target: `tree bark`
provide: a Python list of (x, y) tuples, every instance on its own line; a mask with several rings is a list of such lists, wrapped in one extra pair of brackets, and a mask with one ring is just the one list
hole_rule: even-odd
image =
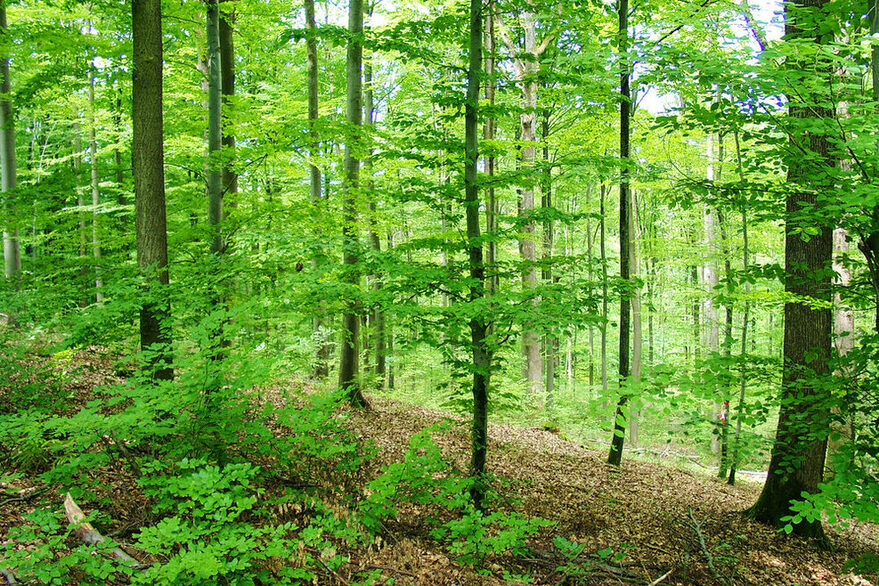
[[(479, 190), (477, 180), (479, 87), (482, 65), (482, 0), (471, 0), (469, 18), (469, 56), (467, 90), (465, 109), (465, 156), (464, 171), (466, 224), (470, 275), (469, 294), (470, 303), (477, 306), (485, 295), (485, 282), (483, 248), (479, 219)], [(473, 482), (470, 494), (475, 507), (481, 511), (485, 494), (485, 475), (487, 451), (487, 420), (488, 392), (491, 364), (491, 351), (487, 343), (487, 329), (484, 312), (478, 309), (469, 320), (471, 336), (473, 416), (471, 458), (471, 470)]]
[[(631, 93), (630, 88), (630, 70), (628, 52), (628, 19), (629, 13), (628, 0), (619, 0), (618, 13), (619, 20), (618, 37), (620, 76), (620, 159), (621, 167), (619, 189), (620, 272), (620, 280), (627, 285), (630, 279), (629, 188), (630, 134)], [(620, 301), (619, 340), (619, 361), (618, 370), (621, 393), (617, 404), (614, 422), (614, 430), (608, 460), (608, 464), (619, 465), (621, 461), (626, 423), (626, 405), (629, 398), (625, 388), (629, 374), (630, 316), (630, 293), (624, 289)]]
[[(7, 279), (15, 277), (21, 271), (21, 260), (18, 228), (16, 221), (16, 210), (14, 204), (15, 197), (13, 193), (17, 184), (17, 175), (15, 151), (15, 133), (14, 120), (12, 108), (9, 57), (0, 61), (0, 93), (0, 131), (2, 131), (2, 140), (0, 140), (0, 170), (2, 170), (2, 192), (6, 194), (7, 202), (4, 212), (5, 219), (3, 229), (4, 272)], [(0, 33), (5, 35), (7, 30), (6, 5), (2, 4), (0, 8)]]
[(89, 131), (91, 167), (90, 177), (92, 212), (92, 250), (95, 263), (95, 298), (98, 303), (102, 302), (103, 298), (101, 271), (100, 265), (101, 251), (99, 240), (98, 213), (98, 206), (100, 202), (100, 193), (98, 167), (95, 110), (95, 84), (94, 71), (91, 69), (89, 80), (89, 117), (90, 126)]
[(222, 96), (222, 71), (220, 45), (219, 0), (207, 0), (207, 22), (206, 27), (207, 37), (208, 109), (208, 179), (207, 183), (208, 199), (208, 221), (211, 231), (210, 253), (218, 256), (222, 254), (223, 244), (221, 229), (223, 188), (222, 181), (222, 166), (219, 161), (222, 147)]
[(135, 215), (138, 265), (147, 282), (146, 299), (140, 310), (140, 336), (142, 349), (153, 352), (149, 361), (156, 379), (169, 379), (173, 377), (171, 362), (170, 304), (164, 287), (169, 283), (163, 158), (162, 59), (161, 0), (133, 0), (132, 12), (133, 60), (132, 118), (133, 126), (132, 159), (135, 197)]
[[(360, 167), (359, 150), (361, 146), (362, 106), (362, 50), (361, 37), (363, 29), (363, 0), (350, 0), (348, 18), (349, 38), (347, 48), (347, 106), (346, 111), (350, 134), (346, 142), (345, 153), (345, 176), (343, 200), (343, 250), (344, 278), (353, 296), (360, 279), (357, 269), (359, 246), (357, 222), (357, 202), (360, 185)], [(348, 302), (343, 318), (343, 325), (339, 375), (339, 384), (347, 393), (350, 402), (356, 406), (365, 406), (366, 402), (361, 390), (359, 376), (359, 333), (358, 301), (352, 298)]]
[[(788, 163), (788, 183), (809, 188), (787, 195), (786, 204), (785, 241), (785, 291), (795, 299), (786, 303), (784, 310), (784, 359), (781, 402), (777, 431), (767, 478), (760, 496), (749, 512), (753, 518), (776, 526), (783, 517), (791, 514), (790, 501), (801, 498), (802, 493), (815, 493), (823, 477), (828, 421), (824, 390), (813, 379), (827, 375), (831, 351), (832, 323), (831, 299), (832, 229), (826, 222), (833, 219), (819, 217), (822, 202), (815, 192), (832, 185), (820, 185), (822, 179), (807, 175), (810, 166), (795, 154)], [(825, 10), (826, 0), (798, 0), (786, 6), (785, 36), (789, 39), (811, 38), (821, 43), (819, 31), (799, 29), (797, 16), (802, 9)], [(828, 165), (833, 166), (826, 134), (799, 131), (789, 139), (794, 150), (800, 141)], [(833, 112), (829, 108), (802, 102), (798, 95), (789, 96), (789, 117), (794, 120), (833, 118)], [(794, 531), (802, 535), (823, 538), (823, 528), (819, 520), (794, 524)], [(819, 230), (805, 241), (799, 231), (806, 226)], [(812, 307), (811, 300), (826, 301), (826, 306)], [(794, 61), (788, 65), (794, 69), (799, 65)], [(805, 209), (808, 217), (803, 219)]]

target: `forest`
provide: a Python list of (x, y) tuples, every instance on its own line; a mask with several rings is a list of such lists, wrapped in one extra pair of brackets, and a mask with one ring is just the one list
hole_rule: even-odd
[(879, 584), (879, 0), (302, 0), (11, 0), (0, 2), (0, 195), (4, 274), (0, 282), (0, 584), (482, 584), (781, 584)]

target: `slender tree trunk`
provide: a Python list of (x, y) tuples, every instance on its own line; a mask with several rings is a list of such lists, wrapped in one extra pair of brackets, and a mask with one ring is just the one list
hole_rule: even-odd
[(208, 99), (208, 179), (207, 183), (208, 201), (208, 221), (211, 231), (210, 253), (217, 256), (222, 255), (223, 243), (220, 225), (222, 214), (223, 187), (222, 182), (222, 166), (219, 161), (222, 147), (222, 95), (222, 71), (220, 45), (219, 0), (207, 0), (207, 47)]
[[(352, 292), (358, 287), (359, 279), (357, 268), (359, 243), (357, 221), (357, 202), (360, 186), (360, 162), (358, 154), (361, 142), (362, 110), (362, 49), (361, 38), (363, 27), (363, 0), (350, 0), (348, 18), (347, 75), (347, 119), (350, 135), (346, 141), (345, 156), (345, 176), (343, 202), (343, 260), (345, 272), (344, 277)], [(346, 390), (350, 402), (357, 406), (365, 406), (366, 402), (360, 387), (359, 372), (359, 331), (360, 321), (357, 314), (359, 303), (354, 299), (349, 299), (343, 318), (342, 339), (339, 378), (339, 386)]]
[[(469, 47), (469, 62), (465, 116), (465, 164), (464, 169), (466, 221), (469, 259), (470, 285), (469, 297), (471, 304), (478, 305), (485, 295), (485, 279), (479, 217), (479, 191), (477, 182), (479, 81), (482, 67), (482, 0), (471, 0), (469, 19), (470, 32)], [(486, 341), (487, 329), (483, 311), (478, 311), (470, 319), (471, 345), (473, 377), (472, 391), (473, 397), (473, 414), (471, 468), (474, 480), (471, 490), (471, 497), (475, 507), (481, 510), (485, 493), (485, 474), (487, 450), (487, 418), (488, 392), (491, 362), (491, 352)]]
[(160, 379), (172, 379), (171, 355), (170, 304), (165, 288), (169, 281), (163, 160), (162, 107), (162, 41), (160, 0), (133, 0), (132, 12), (133, 62), (132, 122), (133, 126), (132, 159), (134, 182), (138, 265), (148, 284), (145, 294), (146, 299), (140, 311), (140, 336), (142, 349), (151, 351), (150, 364), (155, 369), (154, 376)]
[[(786, 198), (785, 249), (785, 290), (795, 300), (786, 302), (784, 310), (784, 359), (781, 402), (777, 431), (766, 482), (759, 498), (748, 513), (755, 519), (775, 525), (791, 513), (790, 500), (802, 498), (802, 493), (816, 493), (823, 478), (826, 449), (826, 432), (829, 424), (824, 389), (814, 383), (814, 378), (826, 376), (831, 353), (832, 321), (831, 301), (832, 227), (825, 223), (833, 218), (820, 219), (821, 202), (817, 196), (827, 186), (817, 185), (814, 177), (807, 174), (811, 166), (798, 157), (788, 162), (788, 183), (793, 186), (807, 184), (809, 189), (791, 193)], [(826, 20), (827, 0), (796, 0), (786, 6), (785, 35), (786, 39), (813, 39), (820, 44), (821, 34), (814, 23)], [(811, 119), (818, 125), (822, 119), (832, 119), (834, 113), (830, 108), (802, 102), (800, 96), (789, 96), (789, 118), (800, 121)], [(813, 156), (834, 167), (827, 136), (819, 132), (800, 132), (799, 137), (791, 136), (792, 149), (802, 140)], [(824, 537), (821, 521), (794, 524), (794, 532), (805, 536)], [(794, 17), (807, 7), (813, 13), (808, 21), (813, 29), (804, 31)], [(805, 208), (809, 210), (808, 226), (819, 231), (805, 240), (800, 232), (804, 224), (801, 214)], [(801, 298), (828, 302), (826, 307), (800, 302)], [(793, 61), (787, 66), (795, 69), (803, 65)]]
[[(606, 398), (608, 394), (607, 351), (607, 328), (609, 323), (608, 292), (608, 272), (606, 250), (605, 195), (606, 197), (606, 185), (602, 182), (600, 186), (600, 240), (599, 244), (602, 276), (602, 313), (603, 323), (600, 332), (602, 397)], [(607, 407), (603, 403), (603, 409)]]
[[(866, 259), (874, 291), (874, 330), (879, 334), (879, 204), (872, 211), (872, 221), (873, 229), (859, 242), (859, 247)], [(873, 100), (877, 103), (877, 111), (879, 111), (879, 45), (873, 44), (871, 54), (871, 67)], [(873, 0), (871, 7), (872, 14), (870, 30), (871, 34), (874, 38), (879, 32), (879, 0)]]
[(124, 132), (122, 121), (123, 110), (122, 97), (121, 82), (116, 97), (116, 105), (113, 117), (117, 138), (114, 148), (114, 163), (115, 178), (117, 193), (117, 201), (118, 205), (123, 206), (127, 204), (124, 187), (124, 171), (121, 150), (118, 145)]
[[(321, 146), (316, 126), (319, 119), (319, 77), (315, 11), (315, 0), (305, 0), (305, 14), (307, 35), (306, 40), (307, 68), (307, 88), (309, 135), (309, 148), (311, 163), (309, 167), (310, 175), (310, 201), (313, 207), (321, 206), (322, 198), (321, 170), (316, 161), (321, 155)], [(313, 337), (318, 342), (314, 370), (315, 378), (322, 379), (328, 377), (331, 347), (324, 331), (324, 317), (320, 315), (313, 318)], [(312, 267), (316, 272), (321, 270), (321, 263), (325, 261), (324, 254), (319, 251), (312, 257)]]
[[(0, 141), (0, 167), (2, 171), (2, 192), (14, 203), (15, 195), (9, 195), (15, 190), (17, 183), (17, 175), (15, 151), (15, 140), (14, 121), (12, 108), (9, 58), (0, 60), (0, 94), (0, 130), (2, 130), (2, 141)], [(10, 279), (16, 276), (21, 270), (21, 261), (19, 235), (16, 220), (16, 212), (14, 204), (7, 203), (4, 213), (3, 238), (4, 264), (5, 278)], [(4, 3), (0, 8), (0, 32), (5, 36), (7, 30), (6, 7)]]
[[(498, 203), (495, 193), (495, 189), (491, 182), (496, 170), (496, 157), (490, 153), (485, 159), (485, 174), (487, 179), (486, 196), (486, 234), (489, 238), (486, 253), (486, 265), (490, 273), (487, 277), (488, 291), (489, 295), (494, 295), (499, 287), (499, 278), (496, 265), (497, 245), (495, 240), (497, 232), (498, 212)], [(488, 0), (486, 10), (484, 35), (485, 43), (484, 73), (485, 79), (484, 97), (490, 107), (495, 106), (495, 58), (496, 44), (494, 11), (496, 10), (494, 0)], [(486, 141), (491, 141), (495, 140), (496, 122), (493, 112), (485, 117), (483, 136)]]
[[(546, 109), (542, 111), (541, 132), (543, 143), (542, 153), (544, 166), (541, 184), (542, 197), (541, 206), (546, 211), (553, 209), (552, 190), (552, 169), (548, 142), (550, 129), (550, 112)], [(546, 335), (544, 339), (545, 369), (545, 387), (547, 411), (552, 418), (555, 387), (555, 375), (557, 356), (556, 348), (558, 343), (557, 337), (553, 335)], [(550, 285), (553, 281), (552, 261), (554, 241), (554, 223), (550, 216), (543, 221), (543, 258), (544, 266), (541, 277), (545, 284)]]
[(98, 207), (100, 199), (96, 131), (95, 108), (95, 84), (94, 73), (93, 70), (90, 74), (89, 87), (89, 107), (90, 127), (89, 131), (91, 163), (91, 184), (92, 218), (92, 248), (95, 264), (95, 286), (96, 290), (95, 297), (98, 303), (102, 302), (103, 298), (100, 262), (101, 258), (101, 250), (99, 242)]
[[(702, 307), (702, 317), (704, 321), (704, 346), (706, 353), (712, 354), (717, 352), (719, 348), (719, 328), (715, 301), (716, 289), (718, 282), (716, 263), (717, 251), (715, 229), (717, 223), (715, 210), (709, 204), (705, 209), (703, 217), (703, 236), (707, 254), (702, 270), (702, 278), (705, 289)], [(707, 137), (707, 156), (706, 179), (710, 185), (717, 180), (716, 165), (716, 135), (710, 133)], [(715, 397), (711, 431), (711, 447), (712, 453), (718, 453), (720, 449), (719, 437), (717, 424), (721, 414), (721, 401)], [(713, 392), (718, 393), (719, 389), (712, 382)], [(715, 376), (711, 376), (712, 380), (717, 380)], [(709, 360), (708, 365), (713, 364)]]
[[(620, 160), (621, 168), (619, 192), (620, 266), (620, 280), (628, 285), (630, 279), (629, 186), (631, 95), (630, 88), (630, 70), (628, 52), (628, 19), (629, 13), (628, 0), (619, 0), (618, 11), (619, 20), (618, 39), (620, 66)], [(629, 398), (625, 388), (629, 375), (630, 313), (630, 295), (628, 291), (623, 291), (620, 301), (619, 342), (619, 373), (620, 394), (617, 405), (614, 423), (614, 430), (608, 460), (608, 464), (619, 465), (621, 461), (626, 423), (626, 405)]]
[[(385, 325), (386, 353), (387, 359), (386, 363), (387, 373), (387, 385), (388, 391), (393, 391), (395, 387), (394, 349), (394, 336), (393, 321), (386, 320)], [(386, 250), (391, 251), (394, 247), (393, 232), (389, 230), (387, 237), (387, 245)]]
[(220, 0), (221, 8), (219, 19), (219, 36), (221, 79), (222, 111), (224, 115), (222, 126), (222, 139), (223, 151), (222, 182), (224, 210), (224, 217), (229, 214), (229, 209), (236, 205), (236, 197), (238, 190), (238, 178), (235, 168), (235, 154), (236, 144), (232, 116), (234, 104), (235, 86), (234, 19), (233, 9), (228, 7), (224, 10), (222, 5), (233, 0)]
[[(719, 422), (720, 448), (720, 456), (718, 470), (718, 478), (726, 478), (729, 464), (729, 410), (730, 398), (729, 393), (731, 384), (734, 378), (730, 361), (733, 342), (733, 304), (727, 301), (725, 308), (723, 355), (725, 359), (725, 376), (721, 378), (721, 408)], [(721, 233), (721, 239), (723, 246), (724, 271), (727, 293), (733, 293), (730, 251), (730, 244), (727, 232), (725, 218), (719, 209), (717, 215), (718, 223)]]
[[(637, 385), (641, 379), (643, 346), (641, 310), (641, 293), (640, 288), (635, 288), (632, 292), (632, 356), (631, 379)], [(638, 243), (640, 239), (640, 234), (637, 228), (638, 203), (635, 193), (630, 190), (629, 233), (632, 239), (629, 249), (630, 257), (631, 277), (637, 280), (639, 276), (639, 264)], [(629, 415), (629, 441), (632, 447), (638, 446), (639, 419), (639, 410), (631, 409)]]
[[(537, 41), (537, 17), (534, 13), (524, 12), (520, 19), (524, 33), (524, 53), (527, 57), (519, 57), (519, 45), (512, 38), (497, 15), (501, 36), (513, 59), (514, 74), (521, 92), (523, 110), (521, 114), (519, 131), (522, 144), (520, 155), (522, 167), (529, 175), (521, 192), (519, 206), (522, 222), (521, 231), (523, 235), (519, 244), (523, 263), (522, 282), (525, 290), (536, 288), (537, 282), (535, 224), (533, 219), (535, 204), (534, 178), (529, 174), (534, 168), (536, 160), (536, 119), (538, 99), (538, 84), (537, 75), (540, 57), (552, 40), (552, 35), (548, 36), (539, 45)], [(523, 326), (522, 341), (528, 392), (539, 397), (543, 384), (543, 364), (540, 348), (540, 340), (532, 325), (527, 323)], [(535, 298), (533, 302), (535, 308), (539, 300)]]
[[(384, 311), (374, 307), (370, 313), (370, 321), (375, 360), (374, 373), (376, 377), (376, 387), (380, 390), (384, 390), (386, 375), (386, 321)], [(373, 180), (372, 149), (367, 150), (367, 158), (365, 165), (367, 172), (367, 192), (368, 196), (370, 240), (372, 252), (377, 255), (381, 252), (381, 239), (379, 234), (377, 205)], [(365, 119), (364, 123), (371, 133), (375, 123), (375, 115), (372, 62), (371, 58), (365, 63), (364, 74), (366, 86), (364, 93), (364, 111)], [(383, 286), (382, 275), (376, 273), (372, 278), (372, 290), (378, 296)], [(367, 139), (371, 141), (371, 134)]]

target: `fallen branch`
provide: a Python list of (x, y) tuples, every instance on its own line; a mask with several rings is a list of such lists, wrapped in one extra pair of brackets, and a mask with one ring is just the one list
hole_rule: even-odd
[(705, 557), (707, 562), (707, 565), (713, 577), (722, 584), (726, 584), (726, 580), (723, 578), (715, 567), (713, 558), (705, 543), (703, 535), (701, 531), (701, 526), (704, 522), (701, 523), (697, 522), (693, 514), (691, 506), (688, 510), (688, 514), (691, 525), (698, 539), (701, 550)]
[(651, 582), (649, 586), (656, 586), (662, 582), (671, 575), (674, 570), (674, 567), (667, 572), (655, 580)]
[(14, 573), (12, 571), (5, 567), (0, 566), (0, 574), (6, 579), (6, 583), (10, 585), (17, 584)]
[[(84, 542), (89, 545), (95, 545), (105, 542), (106, 538), (89, 523), (85, 519), (85, 515), (79, 507), (74, 501), (69, 493), (67, 493), (64, 500), (64, 507), (67, 519), (70, 524), (75, 526), (74, 533)], [(144, 565), (118, 547), (114, 547), (111, 551), (111, 555), (126, 565), (132, 568), (140, 568)]]

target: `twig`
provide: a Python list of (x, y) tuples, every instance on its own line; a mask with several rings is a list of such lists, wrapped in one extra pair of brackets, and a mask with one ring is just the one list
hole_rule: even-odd
[(350, 584), (336, 572), (326, 565), (326, 563), (321, 559), (320, 554), (316, 549), (307, 546), (306, 550), (310, 552), (321, 566), (341, 583), (345, 586), (350, 586)]
[(671, 575), (674, 570), (674, 567), (667, 572), (655, 580), (651, 582), (649, 586), (655, 586), (661, 583), (662, 582)]
[(663, 548), (654, 545), (649, 543), (645, 543), (644, 545), (648, 548), (655, 550), (670, 556), (674, 558), (674, 554)]
[(698, 539), (701, 550), (705, 557), (707, 562), (707, 565), (713, 577), (722, 584), (726, 584), (726, 580), (723, 578), (715, 567), (713, 558), (705, 543), (701, 528), (702, 523), (697, 522), (693, 514), (692, 507), (688, 508), (688, 514), (690, 521)]
[(44, 493), (48, 490), (48, 486), (38, 488), (27, 494), (8, 498), (0, 502), (0, 508), (8, 504), (16, 502), (24, 502), (28, 501), (37, 496)]
[[(68, 492), (64, 500), (64, 507), (67, 519), (70, 524), (75, 526), (74, 533), (83, 541), (87, 544), (93, 545), (105, 542), (106, 538), (89, 523), (85, 519), (85, 515)], [(114, 547), (111, 551), (111, 555), (116, 558), (129, 567), (137, 569), (143, 567), (143, 564), (128, 554), (118, 547)]]

